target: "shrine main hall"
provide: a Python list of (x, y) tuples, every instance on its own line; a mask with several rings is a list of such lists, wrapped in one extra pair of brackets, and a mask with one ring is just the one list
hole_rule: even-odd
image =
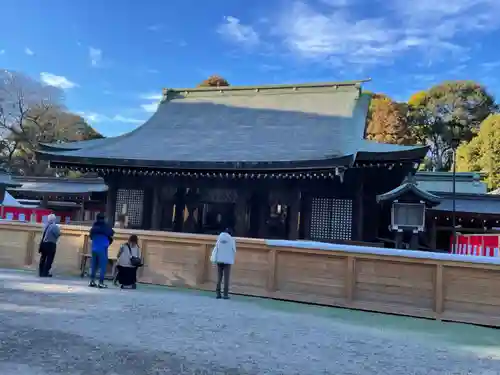
[(98, 173), (108, 185), (106, 214), (112, 220), (124, 215), (130, 228), (183, 232), (215, 234), (229, 226), (237, 236), (288, 239), (306, 239), (322, 241), (373, 241), (388, 228), (390, 219), (375, 197), (398, 187), (409, 173), (413, 173), (427, 152), (427, 147), (384, 144), (364, 139), (371, 95), (362, 91), (362, 81), (277, 85), (242, 87), (216, 87), (165, 89), (156, 113), (140, 127), (126, 134), (114, 137), (62, 144), (43, 144), (38, 154), (39, 158), (50, 161), (50, 167)]

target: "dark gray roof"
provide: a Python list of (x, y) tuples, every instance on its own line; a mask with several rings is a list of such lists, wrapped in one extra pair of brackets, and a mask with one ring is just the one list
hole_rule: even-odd
[(164, 90), (164, 98), (157, 111), (143, 126), (123, 136), (55, 146), (45, 145), (39, 156), (54, 162), (102, 165), (151, 167), (250, 168), (296, 167), (342, 165), (350, 164), (356, 160), (415, 160), (423, 157), (428, 148), (381, 144), (363, 139), (366, 125), (366, 118), (371, 96), (361, 93), (360, 82), (249, 87), (231, 87)]
[(426, 202), (435, 205), (439, 204), (441, 201), (440, 197), (418, 187), (415, 180), (414, 176), (410, 176), (405, 179), (401, 185), (390, 191), (376, 196), (377, 202), (388, 201), (393, 201), (407, 194), (412, 194)]
[(10, 191), (21, 193), (40, 194), (87, 194), (92, 193), (105, 192), (108, 190), (107, 186), (102, 179), (96, 178), (76, 178), (72, 179), (45, 177), (35, 177), (33, 178), (17, 178), (16, 181), (20, 183), (20, 187), (7, 189)]
[(8, 187), (20, 186), (20, 184), (13, 179), (12, 175), (9, 174), (4, 172), (0, 172), (0, 185), (2, 185)]
[[(456, 194), (455, 204), (456, 208), (456, 212), (467, 213), (472, 213), (492, 215), (500, 215), (500, 197), (498, 196), (487, 194)], [(440, 204), (432, 209), (439, 211), (446, 211), (451, 212), (453, 209), (453, 199), (451, 194), (435, 193), (440, 195), (442, 199)]]
[(41, 150), (52, 151), (78, 150), (85, 147), (96, 146), (104, 144), (104, 142), (108, 142), (109, 139), (113, 139), (113, 137), (109, 138), (101, 138), (83, 141), (79, 141), (62, 143), (49, 143), (51, 144), (44, 143), (40, 144)]

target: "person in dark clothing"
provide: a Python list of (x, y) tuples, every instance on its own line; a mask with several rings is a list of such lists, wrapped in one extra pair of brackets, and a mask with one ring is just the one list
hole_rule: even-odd
[(138, 239), (137, 235), (131, 235), (126, 243), (122, 244), (117, 255), (118, 282), (121, 284), (121, 289), (136, 289), (138, 265), (132, 261), (135, 259), (140, 261), (141, 257), (140, 249), (138, 243)]
[[(92, 246), (91, 279), (89, 286), (91, 287), (108, 288), (104, 283), (108, 260), (108, 249), (113, 241), (114, 231), (108, 223), (106, 222), (104, 214), (99, 213), (95, 222), (90, 230), (89, 236), (92, 242)], [(99, 284), (95, 283), (96, 274), (99, 268)]]
[(39, 270), (39, 277), (52, 277), (52, 274), (50, 272), (55, 256), (56, 252), (57, 242), (60, 236), (60, 229), (56, 222), (56, 217), (53, 213), (48, 216), (47, 224), (43, 232), (42, 237), (40, 244), (39, 251), (40, 255)]

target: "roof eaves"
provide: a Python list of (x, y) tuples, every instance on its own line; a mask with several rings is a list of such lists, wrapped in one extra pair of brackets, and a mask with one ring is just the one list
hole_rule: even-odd
[(170, 92), (174, 93), (193, 92), (220, 92), (221, 89), (228, 92), (235, 91), (248, 91), (263, 90), (305, 88), (314, 88), (339, 87), (360, 87), (362, 83), (372, 81), (369, 77), (368, 79), (354, 80), (350, 81), (338, 82), (303, 83), (301, 84), (286, 84), (266, 85), (244, 86), (222, 86), (216, 87), (212, 86), (208, 87), (182, 88), (163, 88), (163, 95), (165, 96)]
[(438, 196), (419, 188), (415, 184), (411, 183), (405, 183), (388, 192), (376, 196), (377, 202), (394, 200), (406, 193), (411, 192), (422, 199), (435, 204), (439, 204), (442, 199)]
[(388, 161), (411, 160), (418, 160), (423, 159), (426, 155), (428, 151), (428, 146), (424, 146), (420, 147), (416, 147), (411, 149), (406, 149), (391, 151), (360, 151), (356, 153), (356, 162), (377, 161)]
[(52, 163), (62, 165), (72, 165), (83, 166), (87, 165), (92, 167), (109, 168), (109, 167), (120, 168), (172, 169), (177, 170), (181, 169), (192, 170), (260, 170), (264, 171), (291, 170), (309, 170), (340, 167), (341, 166), (348, 167), (353, 165), (354, 155), (348, 155), (323, 159), (313, 160), (285, 161), (232, 161), (224, 162), (184, 161), (149, 160), (133, 159), (123, 159), (82, 157), (60, 153), (54, 153), (42, 151), (37, 151), (37, 155), (40, 160), (46, 160)]

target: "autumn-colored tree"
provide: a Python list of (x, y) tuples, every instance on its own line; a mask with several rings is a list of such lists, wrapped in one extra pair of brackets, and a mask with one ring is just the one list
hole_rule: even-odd
[(408, 116), (411, 133), (419, 143), (425, 143), (430, 146), (432, 165), (432, 170), (448, 170), (451, 165), (450, 150), (454, 141), (470, 141), (478, 129), (482, 121), (498, 109), (493, 98), (484, 87), (473, 81), (448, 81), (433, 87), (427, 91), (416, 92), (409, 100), (408, 105), (409, 109)]
[(230, 86), (227, 80), (222, 77), (218, 75), (211, 75), (210, 77), (201, 82), (198, 86), (199, 87), (217, 87)]
[(462, 144), (457, 150), (457, 170), (463, 172), (483, 172), (487, 174), (486, 181), (490, 189), (495, 189), (500, 187), (500, 114), (495, 114), (490, 116), (480, 124), (479, 133), (468, 142)]
[(400, 104), (395, 102), (388, 97), (382, 94), (372, 94), (372, 97), (367, 120), (366, 137), (368, 139), (383, 143), (402, 144), (414, 144), (413, 140), (410, 135), (408, 128), (406, 117), (406, 109)]

